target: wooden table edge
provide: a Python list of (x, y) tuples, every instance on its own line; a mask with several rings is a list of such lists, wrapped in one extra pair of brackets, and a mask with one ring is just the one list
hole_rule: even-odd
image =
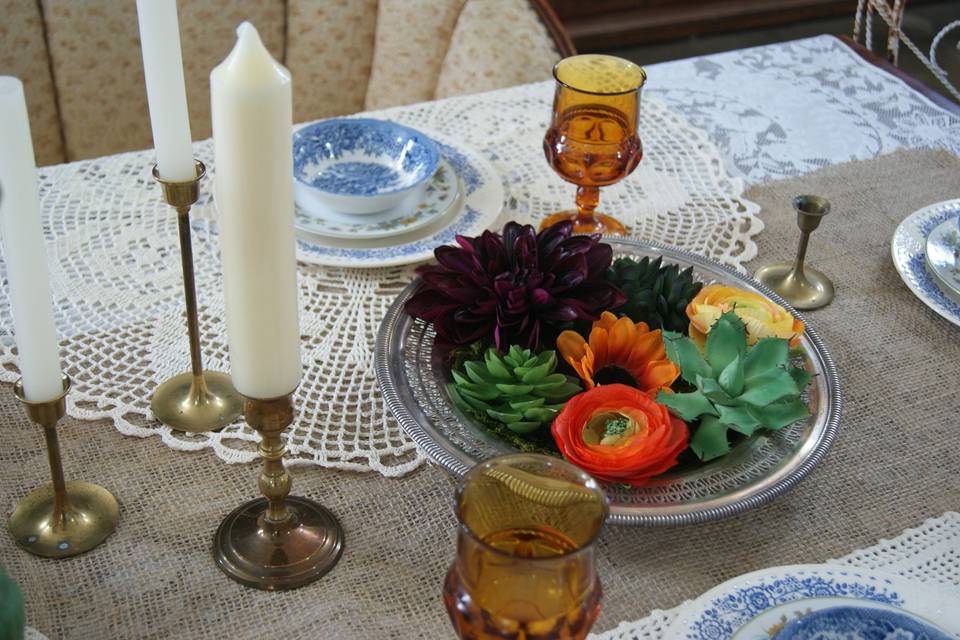
[(875, 54), (845, 35), (833, 35), (837, 39), (866, 61), (871, 64), (903, 81), (914, 90), (922, 95), (938, 106), (950, 112), (955, 115), (960, 116), (960, 105), (902, 70), (883, 58)]

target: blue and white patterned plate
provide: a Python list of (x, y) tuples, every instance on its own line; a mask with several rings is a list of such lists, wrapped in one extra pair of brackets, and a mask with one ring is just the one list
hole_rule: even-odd
[(907, 612), (886, 606), (850, 606), (841, 601), (838, 605), (814, 610), (802, 610), (794, 612), (792, 619), (784, 615), (784, 621), (778, 622), (771, 629), (780, 631), (773, 637), (767, 629), (760, 629), (759, 639), (772, 637), (776, 640), (829, 640), (834, 638), (848, 640), (953, 640), (950, 635), (928, 622)]
[(462, 186), (459, 202), (451, 213), (415, 231), (398, 236), (368, 240), (351, 240), (340, 238), (326, 238), (298, 231), (297, 256), (300, 261), (317, 265), (370, 268), (401, 265), (425, 261), (432, 258), (434, 247), (454, 242), (456, 235), (476, 235), (487, 229), (499, 226), (501, 212), (504, 207), (507, 192), (504, 179), (480, 152), (432, 135), (438, 146), (441, 156), (456, 172)]
[(930, 308), (954, 324), (960, 326), (960, 303), (954, 300), (943, 291), (928, 268), (925, 258), (925, 248), (927, 239), (933, 230), (946, 221), (960, 217), (960, 198), (927, 206), (909, 215), (896, 229), (891, 245), (892, 258), (896, 268), (908, 288)]
[(928, 235), (925, 248), (926, 264), (932, 275), (945, 294), (955, 302), (960, 303), (960, 215), (946, 220), (935, 227)]
[(960, 639), (960, 589), (944, 585), (935, 588), (884, 573), (835, 565), (798, 565), (770, 568), (739, 576), (712, 589), (684, 606), (665, 637), (678, 640), (769, 640), (785, 629), (789, 622), (806, 614), (839, 606), (877, 608), (910, 614)]
[(398, 205), (408, 197), (419, 200), (438, 165), (440, 158), (436, 143), (424, 133), (389, 121), (360, 118), (342, 118), (321, 121), (301, 127), (293, 135), (294, 196), (297, 203), (307, 211), (325, 206), (344, 213), (369, 214), (382, 211)]
[(417, 230), (449, 214), (457, 204), (460, 190), (459, 180), (453, 167), (445, 159), (440, 164), (430, 181), (422, 198), (411, 202), (406, 200), (398, 206), (381, 213), (360, 216), (342, 213), (326, 207), (308, 210), (296, 205), (294, 220), (297, 229), (316, 236), (351, 239), (373, 239), (395, 236)]

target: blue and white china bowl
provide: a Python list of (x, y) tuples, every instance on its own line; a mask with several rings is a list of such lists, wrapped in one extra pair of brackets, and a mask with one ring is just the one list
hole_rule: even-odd
[[(930, 636), (930, 640), (960, 636), (960, 589), (947, 585), (930, 586), (890, 574), (840, 565), (797, 565), (769, 568), (740, 576), (715, 587), (684, 606), (665, 637), (677, 640), (744, 640), (797, 639), (806, 637), (833, 638), (830, 634), (816, 636), (788, 635), (801, 632), (788, 629), (791, 622), (818, 613), (845, 607), (891, 612), (924, 622), (926, 626), (943, 634)], [(858, 637), (841, 633), (835, 636), (844, 639)], [(900, 640), (914, 637), (894, 635), (889, 638)]]
[(399, 205), (383, 212), (360, 216), (342, 213), (326, 207), (308, 211), (297, 205), (295, 212), (295, 226), (298, 231), (315, 236), (350, 239), (372, 239), (394, 237), (415, 231), (449, 215), (459, 202), (461, 186), (455, 170), (446, 160), (441, 160), (440, 165), (428, 183), (423, 197), (419, 200), (409, 201), (405, 200)]
[(294, 170), (294, 197), (298, 205), (309, 211), (319, 207), (327, 207), (343, 213), (368, 214), (384, 211), (407, 201), (418, 200), (423, 196), (429, 180), (439, 165), (440, 154), (434, 141), (421, 132), (389, 121), (347, 118), (327, 120), (308, 125), (296, 131), (293, 138)]
[(852, 606), (836, 606), (808, 613), (800, 613), (793, 619), (788, 621), (774, 637), (775, 640), (829, 640), (834, 638), (848, 640), (955, 640), (946, 633), (923, 620), (895, 609)]
[(931, 271), (927, 262), (926, 253), (927, 240), (933, 232), (945, 222), (952, 221), (954, 225), (960, 224), (960, 198), (927, 206), (909, 215), (896, 229), (891, 245), (892, 258), (896, 268), (907, 287), (922, 301), (937, 313), (954, 324), (960, 326), (960, 302), (947, 294)]

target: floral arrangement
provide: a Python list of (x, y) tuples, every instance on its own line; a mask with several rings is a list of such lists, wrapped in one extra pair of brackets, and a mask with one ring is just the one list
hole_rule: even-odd
[(446, 351), (450, 377), (447, 392), (459, 409), (490, 431), (522, 450), (558, 454), (603, 481), (638, 486), (678, 465), (699, 465), (727, 454), (737, 442), (761, 430), (775, 431), (810, 415), (801, 395), (810, 381), (810, 373), (792, 364), (791, 349), (797, 348), (804, 325), (781, 306), (754, 292), (696, 281), (692, 270), (650, 259), (614, 258), (612, 248), (595, 236), (574, 235), (569, 221), (536, 232), (532, 226), (509, 222), (500, 233), (485, 232), (480, 237), (457, 237), (457, 247), (445, 246), (434, 251), (438, 263), (418, 269), (424, 284), (406, 304), (408, 314), (434, 324), (438, 346)]

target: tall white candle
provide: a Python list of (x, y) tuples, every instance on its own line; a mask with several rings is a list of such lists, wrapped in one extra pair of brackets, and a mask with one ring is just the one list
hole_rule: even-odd
[(177, 181), (191, 180), (197, 176), (191, 146), (191, 136), (185, 88), (176, 4), (176, 0), (137, 0), (137, 7), (148, 101), (159, 173), (162, 178)]
[(221, 251), (232, 380), (238, 391), (245, 396), (263, 399), (287, 394), (298, 385), (301, 373), (292, 187), (292, 88), (290, 73), (271, 57), (251, 23), (240, 24), (237, 43), (226, 59), (210, 73), (216, 183), (216, 197), (221, 229)]
[(46, 401), (58, 396), (62, 391), (60, 356), (53, 315), (52, 300), (42, 232), (37, 175), (23, 86), (16, 77), (0, 76), (0, 168), (0, 211), (5, 263), (11, 303), (18, 360), (26, 398), (32, 401)]

